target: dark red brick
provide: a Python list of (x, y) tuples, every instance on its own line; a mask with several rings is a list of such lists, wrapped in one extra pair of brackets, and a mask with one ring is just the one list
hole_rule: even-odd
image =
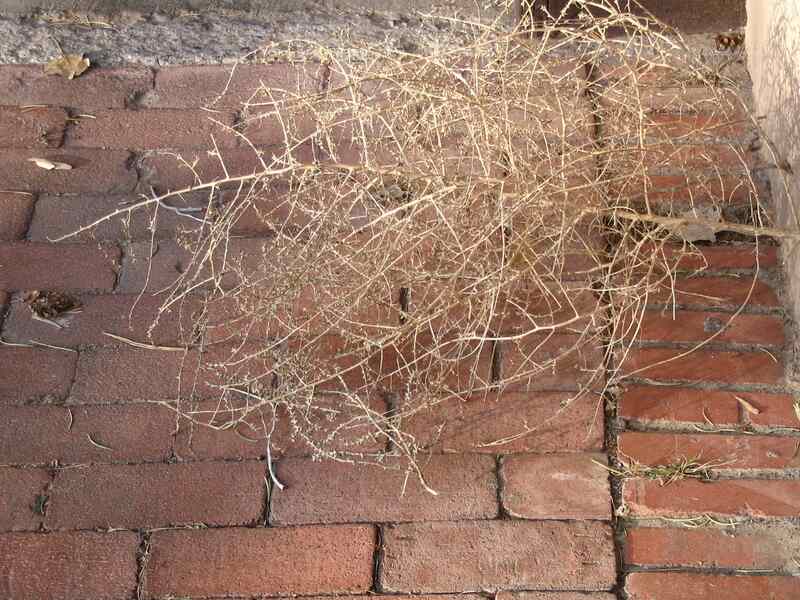
[(663, 486), (656, 480), (626, 480), (624, 487), (624, 499), (632, 514), (638, 516), (682, 516), (694, 514), (707, 514), (737, 516), (770, 517), (796, 517), (800, 512), (800, 480), (724, 480), (708, 482), (691, 479), (684, 479)]
[(139, 544), (139, 536), (132, 532), (113, 532), (105, 533), (83, 532), (67, 532), (63, 533), (37, 533), (11, 534), (0, 536), (0, 594), (7, 598), (47, 600), (73, 600), (77, 598), (91, 598), (99, 600), (116, 600), (132, 597), (135, 593), (137, 569), (136, 555)]
[(66, 398), (75, 372), (77, 356), (75, 352), (44, 348), (30, 348), (2, 346), (0, 352), (0, 404), (21, 404), (34, 400), (50, 401)]
[[(122, 209), (143, 200), (141, 196), (132, 194), (118, 196), (105, 194), (53, 195), (44, 194), (38, 198), (28, 234), (28, 238), (35, 241), (45, 241), (69, 234), (106, 216), (118, 209)], [(193, 231), (197, 229), (198, 222), (186, 216), (179, 216), (175, 212), (159, 208), (156, 213), (154, 204), (111, 218), (72, 238), (77, 241), (109, 240), (116, 241), (125, 239), (150, 241), (152, 236), (151, 226), (155, 226), (155, 239), (172, 238), (184, 231)], [(206, 209), (209, 199), (208, 194), (186, 194), (179, 198), (171, 198), (164, 202), (178, 208)], [(192, 212), (191, 216), (202, 217), (204, 212)]]
[(597, 386), (602, 385), (603, 371), (603, 351), (598, 340), (581, 340), (578, 335), (562, 335), (544, 336), (532, 335), (516, 340), (500, 342), (500, 380), (505, 389), (517, 391), (574, 391), (589, 385)]
[(719, 467), (732, 469), (751, 468), (776, 469), (800, 468), (800, 455), (798, 455), (798, 440), (788, 437), (745, 435), (684, 434), (625, 432), (619, 436), (619, 449), (626, 459), (651, 466), (671, 464), (686, 459), (695, 459), (701, 462), (724, 463)]
[(774, 600), (794, 600), (797, 596), (798, 584), (797, 577), (728, 575), (715, 575), (695, 573), (634, 573), (627, 576), (626, 589), (631, 600), (683, 600), (690, 597), (697, 598), (723, 597), (727, 600), (751, 600), (756, 598)]
[(713, 382), (726, 385), (749, 384), (779, 385), (783, 383), (784, 370), (781, 353), (775, 353), (775, 358), (765, 352), (730, 352), (703, 350), (694, 351), (687, 354), (687, 351), (667, 348), (639, 348), (631, 351), (622, 365), (623, 370), (627, 376), (660, 381), (685, 381), (709, 383)]
[[(14, 191), (43, 192), (63, 194), (91, 192), (124, 193), (132, 191), (137, 182), (137, 173), (131, 162), (131, 156), (127, 151), (69, 148), (64, 149), (32, 150), (26, 149), (4, 150), (0, 151), (0, 177), (6, 190)], [(42, 158), (55, 162), (61, 162), (72, 166), (71, 170), (44, 169), (29, 160), (31, 158)]]
[(384, 531), (384, 555), (381, 573), (382, 589), (393, 592), (423, 593), (430, 592), (494, 591), (503, 589), (540, 588), (594, 591), (610, 590), (614, 585), (616, 575), (611, 528), (605, 524), (586, 522), (559, 522), (494, 520), (451, 523), (417, 523), (392, 526)]
[(599, 454), (532, 455), (528, 454), (506, 457), (502, 464), (502, 498), (503, 508), (514, 517), (530, 519), (592, 519), (611, 520), (611, 500), (608, 470), (602, 466), (606, 463), (605, 455)]
[(677, 248), (668, 245), (664, 246), (664, 254), (669, 258), (681, 256), (677, 267), (683, 270), (701, 270), (718, 271), (730, 269), (754, 269), (757, 263), (760, 269), (773, 269), (778, 266), (778, 246), (760, 244), (757, 246), (749, 244), (739, 245), (718, 245), (697, 247), (690, 253), (684, 253)]
[(139, 149), (178, 148), (182, 150), (190, 148), (213, 148), (213, 140), (221, 147), (237, 145), (237, 139), (230, 129), (234, 122), (232, 113), (222, 113), (199, 110), (109, 110), (95, 111), (91, 118), (81, 118), (66, 131), (65, 147), (128, 149)]
[(673, 311), (646, 311), (637, 337), (638, 340), (657, 342), (700, 342), (711, 338), (717, 331), (722, 331), (712, 339), (713, 343), (732, 343), (783, 346), (785, 341), (783, 319), (778, 316), (705, 312)]
[[(43, 464), (57, 461), (62, 464), (86, 463), (156, 461), (169, 459), (175, 422), (173, 413), (163, 407), (138, 404), (134, 405), (60, 407), (54, 406), (32, 406), (6, 407), (0, 419), (0, 462)], [(91, 440), (108, 448), (104, 449), (93, 444)]]
[(0, 241), (10, 241), (23, 239), (26, 235), (33, 210), (34, 202), (34, 196), (27, 192), (0, 192), (0, 211), (2, 212), (3, 218), (0, 224)]
[(3, 65), (0, 69), (0, 105), (19, 106), (42, 104), (69, 107), (81, 110), (92, 110), (106, 108), (124, 108), (128, 101), (152, 88), (153, 80), (152, 72), (147, 67), (119, 68), (92, 68), (79, 77), (69, 81), (61, 77), (45, 74), (42, 65)]
[(263, 509), (265, 490), (265, 465), (256, 461), (235, 463), (217, 462), (205, 462), (170, 464), (96, 465), (86, 468), (70, 468), (61, 470), (56, 477), (46, 521), (47, 527), (53, 529), (83, 529), (112, 527), (135, 528), (150, 528), (203, 523), (209, 525), (245, 525), (257, 522)]
[[(80, 306), (77, 311), (60, 316), (56, 320), (61, 327), (32, 318), (31, 309), (22, 301), (14, 302), (6, 319), (4, 333), (8, 341), (24, 343), (33, 340), (60, 346), (75, 347), (81, 344), (104, 345), (118, 344), (118, 341), (103, 333), (106, 332), (138, 341), (163, 345), (176, 343), (181, 333), (177, 304), (159, 316), (159, 310), (164, 300), (158, 297), (120, 294), (116, 295), (79, 295), (73, 296)], [(186, 305), (187, 314), (183, 320), (184, 334), (188, 340), (191, 333), (191, 307)]]
[(667, 421), (688, 422), (717, 425), (738, 424), (743, 413), (736, 396), (740, 397), (758, 410), (760, 414), (753, 414), (746, 410), (746, 417), (754, 424), (773, 427), (795, 427), (798, 421), (793, 407), (794, 397), (786, 394), (770, 394), (755, 392), (732, 392), (713, 390), (699, 390), (675, 387), (659, 387), (629, 386), (622, 395), (619, 404), (619, 412), (621, 417), (645, 421)]
[(277, 473), (280, 480), (288, 487), (284, 490), (275, 490), (272, 500), (271, 520), (280, 525), (293, 525), (309, 523), (429, 521), (492, 518), (498, 514), (494, 458), (475, 455), (438, 455), (419, 459), (420, 469), (427, 485), (437, 492), (436, 496), (425, 490), (414, 472), (409, 472), (405, 463), (388, 464), (384, 467), (367, 467), (327, 461), (321, 462), (308, 459), (287, 459), (278, 462)]
[(118, 247), (106, 244), (57, 244), (14, 242), (0, 244), (0, 289), (11, 290), (50, 290), (55, 289), (65, 291), (82, 290), (109, 291), (113, 288), (116, 278), (115, 270), (120, 256)]
[(792, 553), (797, 551), (800, 542), (791, 542), (794, 533), (793, 529), (764, 525), (745, 525), (734, 529), (636, 528), (627, 530), (624, 546), (626, 563), (631, 565), (702, 568), (778, 570), (790, 570), (792, 566)]
[(66, 125), (67, 113), (61, 108), (43, 107), (0, 107), (0, 147), (7, 148), (50, 148), (59, 147), (62, 142)]
[(194, 597), (356, 593), (365, 593), (372, 587), (376, 532), (371, 526), (335, 526), (331, 527), (306, 527), (278, 529), (248, 528), (170, 531), (156, 532), (151, 536), (152, 550), (145, 574), (147, 597), (188, 596)]
[(509, 393), (478, 395), (468, 399), (450, 398), (405, 418), (402, 427), (414, 436), (420, 446), (436, 452), (474, 452), (497, 453), (532, 452), (565, 452), (600, 449), (603, 445), (603, 411), (601, 397), (589, 393), (573, 399), (573, 394), (557, 392)]
[[(0, 467), (0, 527), (0, 531), (28, 531), (38, 529), (43, 520), (43, 515), (35, 511), (38, 497), (47, 495), (47, 488), (52, 478), (47, 469)], [(0, 464), (10, 463), (4, 455), (0, 455)], [(2, 573), (2, 563), (0, 563), (0, 573)], [(2, 584), (0, 584), (0, 592), (2, 592)], [(2, 556), (2, 549), (0, 549), (0, 556)]]
[(768, 284), (760, 280), (753, 281), (752, 277), (744, 277), (703, 277), (681, 278), (677, 280), (673, 289), (666, 286), (652, 294), (649, 299), (650, 303), (660, 303), (717, 308), (737, 309), (744, 304), (755, 307), (776, 308), (783, 306), (776, 293)]
[(262, 86), (273, 91), (274, 100), (279, 100), (290, 94), (299, 92), (316, 93), (321, 91), (325, 74), (325, 67), (313, 64), (274, 63), (270, 64), (242, 64), (227, 66), (182, 66), (160, 68), (156, 74), (154, 91), (141, 99), (143, 105), (155, 108), (188, 108), (207, 107), (215, 109), (238, 109), (243, 107), (243, 103), (258, 105), (272, 101), (271, 95), (258, 91)]

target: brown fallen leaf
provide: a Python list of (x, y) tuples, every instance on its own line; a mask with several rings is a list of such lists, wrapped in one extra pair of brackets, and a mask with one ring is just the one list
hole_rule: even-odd
[(28, 158), (27, 160), (35, 163), (39, 167), (46, 170), (71, 170), (73, 167), (67, 163), (51, 161), (47, 159), (43, 158), (37, 158)]
[(739, 396), (735, 396), (736, 399), (743, 408), (748, 412), (755, 415), (759, 415), (762, 411), (753, 405)]
[(84, 73), (90, 67), (90, 60), (82, 55), (72, 54), (64, 54), (58, 58), (52, 60), (46, 64), (44, 71), (47, 74), (53, 74), (60, 75), (70, 80)]
[(53, 319), (63, 315), (66, 313), (75, 311), (80, 308), (80, 303), (74, 298), (64, 293), (53, 291), (44, 291), (34, 290), (26, 293), (23, 299), (25, 303), (29, 306), (34, 315), (44, 319)]

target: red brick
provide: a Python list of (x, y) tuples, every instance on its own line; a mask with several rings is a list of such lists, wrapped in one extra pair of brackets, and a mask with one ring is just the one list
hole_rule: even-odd
[(0, 289), (9, 290), (56, 290), (67, 291), (80, 290), (109, 291), (113, 288), (116, 278), (115, 268), (119, 258), (119, 250), (114, 246), (106, 244), (55, 244), (15, 242), (0, 243)]
[[(84, 463), (151, 461), (166, 460), (170, 455), (175, 418), (171, 412), (161, 407), (136, 404), (129, 406), (76, 406), (72, 407), (34, 406), (6, 407), (0, 420), (0, 462), (43, 464), (57, 461), (61, 464)], [(90, 441), (90, 435), (92, 440), (110, 449), (99, 448)]]
[(391, 526), (384, 531), (384, 554), (381, 576), (382, 589), (393, 592), (425, 593), (430, 592), (492, 591), (504, 589), (534, 588), (567, 589), (590, 591), (610, 590), (615, 584), (616, 571), (611, 528), (605, 524), (586, 522), (558, 522), (496, 520), (450, 523), (419, 523)]
[(743, 120), (733, 120), (722, 114), (706, 112), (685, 114), (655, 113), (646, 115), (645, 124), (647, 134), (674, 140), (678, 139), (700, 141), (705, 138), (720, 139), (740, 139), (749, 131), (748, 122)]
[(640, 341), (665, 342), (700, 342), (708, 339), (718, 331), (722, 331), (712, 339), (713, 343), (732, 343), (783, 346), (785, 342), (783, 319), (778, 316), (705, 312), (674, 311), (665, 310), (661, 311), (646, 311), (637, 337)]
[(45, 74), (42, 65), (3, 65), (0, 69), (0, 105), (20, 106), (40, 104), (69, 107), (81, 110), (92, 110), (106, 108), (124, 108), (132, 98), (152, 88), (153, 73), (147, 67), (121, 68), (92, 68), (78, 78), (67, 80), (61, 77)]
[(47, 600), (73, 600), (77, 598), (91, 598), (99, 600), (116, 600), (131, 597), (135, 594), (137, 569), (136, 556), (139, 543), (139, 536), (132, 532), (113, 532), (105, 533), (83, 532), (62, 533), (32, 533), (0, 535), (0, 593), (7, 598)]
[(0, 211), (4, 217), (0, 223), (0, 241), (6, 241), (19, 240), (25, 237), (33, 210), (34, 198), (32, 194), (24, 192), (15, 193), (7, 192), (0, 192)]
[(150, 528), (203, 523), (209, 525), (243, 525), (257, 522), (263, 509), (265, 489), (265, 467), (262, 462), (207, 462), (167, 464), (111, 465), (93, 465), (88, 468), (71, 468), (61, 470), (56, 477), (46, 521), (47, 527), (53, 529), (83, 529), (112, 527), (135, 528)]
[[(312, 406), (298, 405), (290, 412), (283, 406), (279, 406), (270, 438), (272, 458), (310, 456), (334, 452), (345, 458), (356, 456), (363, 457), (386, 450), (387, 439), (370, 420), (365, 419), (367, 410), (373, 411), (371, 416), (384, 414), (389, 410), (385, 400), (376, 394), (365, 403), (366, 408), (357, 408), (335, 396), (314, 398)], [(202, 401), (189, 405), (182, 403), (180, 409), (191, 416), (179, 419), (175, 439), (175, 453), (182, 458), (202, 459), (213, 458), (263, 458), (267, 453), (264, 424), (269, 430), (273, 424), (271, 407), (255, 409), (244, 402), (238, 406), (229, 400), (221, 407), (218, 401)], [(233, 429), (218, 429), (231, 422), (238, 423)]]
[(518, 340), (500, 342), (500, 380), (505, 389), (517, 391), (569, 391), (578, 390), (588, 385), (602, 385), (603, 369), (603, 351), (600, 345), (600, 340), (582, 340), (576, 335), (558, 334), (550, 336), (531, 335)]
[(664, 287), (649, 296), (649, 303), (662, 303), (713, 308), (718, 308), (738, 309), (743, 303), (754, 307), (777, 308), (783, 306), (774, 290), (766, 283), (760, 280), (753, 281), (752, 277), (704, 277), (682, 278), (678, 279), (673, 289)]
[(746, 413), (747, 418), (754, 424), (772, 427), (792, 427), (798, 425), (793, 405), (794, 397), (786, 394), (769, 394), (757, 392), (732, 392), (671, 387), (666, 388), (660, 387), (630, 386), (622, 395), (619, 404), (620, 417), (646, 421), (667, 421), (690, 422), (716, 425), (739, 424), (742, 410), (736, 396), (742, 398), (758, 410), (759, 414)]
[(34, 400), (49, 401), (62, 399), (67, 396), (75, 371), (77, 356), (74, 352), (53, 349), (12, 347), (0, 347), (0, 404), (21, 404)]
[(369, 467), (327, 461), (321, 462), (308, 459), (289, 459), (278, 462), (277, 473), (280, 480), (288, 487), (284, 490), (276, 490), (272, 497), (271, 520), (280, 525), (293, 525), (311, 523), (428, 521), (492, 518), (498, 514), (494, 458), (475, 455), (439, 455), (418, 458), (421, 471), (428, 486), (439, 494), (434, 496), (423, 488), (414, 472), (408, 472), (406, 463), (387, 463), (386, 467)]
[[(120, 343), (103, 333), (106, 332), (143, 342), (164, 345), (175, 343), (179, 339), (181, 330), (177, 304), (159, 316), (158, 311), (165, 299), (157, 297), (120, 294), (122, 295), (77, 295), (73, 297), (80, 303), (80, 310), (57, 318), (60, 328), (39, 320), (33, 319), (31, 310), (23, 301), (14, 302), (6, 318), (4, 333), (8, 341), (24, 343), (33, 340), (60, 346), (75, 347), (81, 344), (106, 345)], [(184, 334), (188, 339), (191, 332), (191, 306), (185, 306), (186, 316), (183, 320)], [(158, 316), (158, 324), (150, 331)]]
[(314, 93), (321, 92), (326, 69), (320, 65), (307, 64), (274, 63), (270, 64), (239, 64), (235, 66), (187, 66), (165, 67), (158, 70), (155, 79), (155, 90), (141, 99), (143, 105), (156, 108), (188, 108), (207, 107), (215, 109), (242, 108), (245, 101), (254, 104), (271, 102), (270, 95), (257, 91), (263, 86), (272, 90), (276, 100), (285, 97), (283, 92), (292, 93), (301, 92)]
[(624, 499), (632, 514), (638, 516), (682, 516), (694, 514), (709, 514), (739, 516), (795, 517), (800, 515), (800, 480), (724, 480), (708, 482), (691, 479), (684, 479), (662, 486), (658, 481), (632, 480), (626, 481), (624, 487)]
[(667, 257), (680, 257), (678, 268), (685, 270), (696, 270), (705, 269), (711, 271), (719, 271), (729, 269), (755, 269), (757, 260), (760, 269), (775, 269), (778, 265), (778, 246), (762, 244), (756, 246), (751, 244), (721, 245), (705, 246), (694, 248), (691, 253), (683, 253), (679, 248), (667, 245), (662, 249)]
[(237, 145), (237, 139), (229, 128), (234, 125), (233, 113), (222, 113), (199, 110), (165, 110), (109, 110), (95, 111), (91, 118), (81, 118), (67, 130), (65, 146), (70, 147), (123, 149), (190, 148), (213, 148), (212, 135), (219, 148)]
[(686, 458), (703, 462), (724, 463), (720, 468), (738, 469), (743, 468), (782, 469), (800, 467), (800, 455), (798, 455), (798, 440), (788, 437), (746, 435), (682, 434), (626, 432), (619, 436), (619, 450), (624, 456), (636, 462), (652, 466), (671, 464)]
[(502, 504), (507, 513), (514, 517), (530, 519), (611, 519), (611, 499), (608, 470), (601, 466), (607, 462), (604, 454), (534, 455), (518, 455), (507, 457), (502, 462)]
[[(90, 192), (123, 193), (132, 191), (137, 182), (137, 174), (131, 163), (131, 156), (127, 151), (67, 148), (62, 149), (34, 150), (25, 149), (5, 150), (0, 151), (0, 177), (6, 190), (65, 194)], [(30, 158), (43, 158), (51, 161), (69, 164), (73, 168), (69, 170), (46, 170), (27, 160)]]
[[(64, 196), (43, 194), (38, 198), (28, 234), (28, 238), (35, 241), (45, 241), (70, 234), (89, 224), (131, 204), (142, 201), (142, 197), (134, 194), (122, 195), (90, 194)], [(105, 221), (70, 239), (77, 241), (109, 240), (114, 242), (125, 239), (150, 241), (152, 236), (151, 225), (155, 214), (155, 239), (174, 238), (183, 231), (195, 231), (199, 223), (185, 216), (180, 216), (172, 211), (161, 209), (156, 212), (153, 204)], [(186, 194), (179, 198), (171, 198), (164, 202), (177, 208), (196, 208), (205, 209), (208, 205), (210, 195), (199, 192), (195, 194)], [(202, 217), (203, 212), (191, 212), (193, 217)]]
[(775, 359), (765, 352), (731, 352), (699, 350), (686, 354), (686, 350), (663, 348), (642, 348), (632, 350), (623, 364), (622, 368), (627, 377), (645, 378), (660, 381), (687, 381), (708, 383), (712, 382), (727, 385), (761, 384), (766, 385), (782, 385), (784, 370), (781, 353), (775, 353)]
[(727, 575), (716, 575), (688, 573), (634, 573), (627, 576), (626, 587), (630, 600), (684, 600), (688, 598), (705, 598), (720, 597), (726, 600), (752, 600), (757, 598), (767, 600), (794, 600), (797, 596), (799, 583), (796, 577)]
[(371, 526), (336, 526), (271, 529), (250, 528), (171, 531), (157, 532), (152, 535), (152, 553), (145, 569), (147, 598), (162, 598), (169, 595), (193, 597), (355, 593), (364, 593), (372, 587), (376, 532)]
[(563, 592), (501, 592), (495, 595), (497, 600), (615, 600), (616, 596), (611, 593), (605, 593), (601, 592), (597, 593)]
[[(37, 497), (47, 494), (47, 488), (51, 480), (49, 472), (45, 469), (0, 467), (0, 526), (0, 531), (22, 531), (39, 529), (44, 517), (33, 510), (37, 503)], [(4, 455), (0, 455), (0, 465), (10, 462)], [(2, 592), (2, 584), (0, 584), (0, 592)], [(0, 562), (0, 572), (2, 572), (2, 567)]]
[[(225, 178), (225, 172), (221, 165), (219, 157), (212, 156), (209, 150), (190, 150), (172, 152), (155, 151), (144, 157), (141, 162), (141, 185), (149, 192), (151, 186), (159, 193), (184, 189), (202, 184), (206, 184)], [(246, 177), (274, 168), (285, 168), (283, 164), (279, 166), (272, 164), (273, 155), (282, 156), (285, 150), (282, 146), (254, 150), (250, 148), (229, 148), (220, 150), (221, 156), (230, 177)], [(310, 145), (303, 145), (293, 151), (292, 155), (298, 162), (310, 162), (314, 157)]]
[(42, 107), (0, 107), (0, 147), (7, 148), (52, 148), (61, 146), (66, 124), (67, 114), (62, 108)]
[[(750, 203), (751, 185), (748, 177), (714, 173), (690, 173), (678, 175), (648, 175), (646, 180), (639, 175), (631, 177), (615, 185), (613, 193), (621, 199), (643, 202), (646, 198), (648, 202), (666, 206), (680, 207), (687, 209), (693, 206), (711, 205), (732, 206), (746, 206)], [(729, 247), (714, 246), (697, 249), (701, 253), (711, 249), (712, 254)]]
[(775, 570), (791, 570), (792, 554), (798, 550), (798, 542), (790, 543), (791, 539), (796, 532), (789, 528), (752, 525), (728, 530), (718, 529), (654, 528), (634, 528), (627, 531), (624, 546), (626, 564), (646, 566)]
[[(570, 393), (509, 393), (478, 395), (467, 399), (455, 398), (444, 399), (430, 407), (404, 417), (402, 428), (414, 436), (420, 446), (435, 452), (478, 452), (493, 453), (536, 452), (564, 452), (602, 449), (603, 443), (603, 413), (602, 400), (599, 396), (588, 394), (574, 398)], [(414, 408), (400, 410), (400, 417)]]

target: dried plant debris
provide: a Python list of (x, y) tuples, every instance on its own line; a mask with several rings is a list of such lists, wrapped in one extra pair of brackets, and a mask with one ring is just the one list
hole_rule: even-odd
[(716, 47), (718, 51), (733, 50), (741, 46), (744, 42), (744, 33), (738, 32), (730, 32), (726, 33), (719, 33), (715, 38)]
[(29, 307), (34, 315), (39, 318), (49, 320), (56, 319), (70, 313), (74, 313), (80, 308), (80, 304), (76, 299), (65, 293), (54, 291), (44, 291), (34, 290), (25, 294), (24, 301)]
[(83, 74), (90, 66), (90, 60), (82, 55), (74, 54), (64, 54), (58, 58), (52, 60), (46, 64), (44, 70), (45, 74), (53, 74), (62, 76), (70, 80)]
[(30, 162), (33, 162), (39, 167), (46, 170), (70, 170), (74, 167), (66, 163), (53, 161), (43, 158), (34, 157), (26, 159)]

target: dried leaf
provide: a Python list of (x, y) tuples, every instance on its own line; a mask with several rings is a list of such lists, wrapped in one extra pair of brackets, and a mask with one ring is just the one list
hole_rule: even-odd
[(713, 225), (721, 221), (722, 214), (720, 208), (716, 206), (709, 206), (707, 207), (696, 207), (684, 212), (680, 216), (681, 218), (696, 219), (707, 223), (702, 222), (688, 223), (678, 228), (675, 233), (687, 242), (692, 243), (700, 241), (716, 242), (716, 227)]
[(25, 303), (29, 306), (33, 314), (43, 319), (53, 319), (61, 316), (67, 313), (76, 311), (80, 308), (80, 304), (75, 298), (63, 293), (52, 291), (44, 291), (34, 290), (26, 293), (23, 299)]
[(736, 399), (743, 408), (748, 412), (755, 415), (759, 415), (761, 413), (760, 409), (759, 409), (744, 399), (738, 396), (735, 396)]
[(90, 60), (82, 55), (70, 54), (65, 54), (47, 63), (44, 70), (46, 74), (53, 74), (60, 75), (70, 80), (84, 73), (90, 67)]
[(39, 167), (46, 170), (71, 170), (72, 166), (66, 163), (50, 161), (50, 160), (43, 158), (29, 158), (28, 161), (33, 162)]
[(800, 420), (800, 401), (796, 400), (794, 403), (794, 408), (795, 414), (799, 422)]

